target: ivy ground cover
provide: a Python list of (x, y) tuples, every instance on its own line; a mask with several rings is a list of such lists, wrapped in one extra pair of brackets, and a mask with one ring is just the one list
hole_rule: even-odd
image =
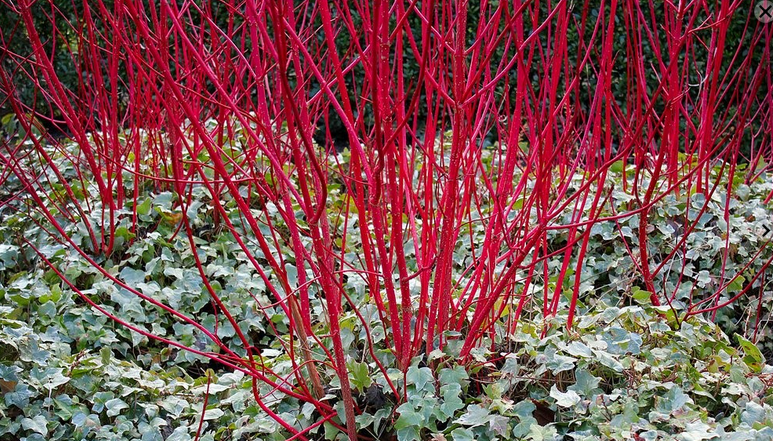
[[(348, 303), (340, 320), (340, 335), (346, 349), (347, 377), (357, 401), (356, 428), (363, 438), (408, 440), (603, 439), (765, 440), (773, 436), (773, 368), (764, 361), (771, 348), (770, 287), (753, 275), (764, 271), (772, 252), (768, 246), (747, 266), (748, 256), (765, 243), (771, 208), (763, 199), (773, 188), (771, 180), (722, 182), (735, 188), (728, 204), (723, 193), (667, 195), (652, 208), (652, 254), (666, 256), (684, 232), (682, 214), (699, 220), (679, 252), (670, 257), (682, 271), (666, 272), (661, 283), (675, 293), (667, 305), (653, 306), (638, 277), (631, 253), (638, 247), (636, 217), (595, 223), (590, 231), (574, 328), (566, 330), (569, 295), (562, 298), (558, 314), (544, 315), (542, 290), (554, 288), (562, 267), (562, 253), (545, 260), (545, 277), (535, 277), (524, 305), (517, 296), (505, 309), (493, 332), (471, 351), (469, 359), (460, 358), (463, 341), (451, 332), (444, 348), (420, 353), (402, 370), (387, 342), (385, 328), (366, 282), (356, 274), (343, 279)], [(207, 191), (193, 186), (186, 211), (175, 208), (173, 191), (140, 188), (139, 228), (131, 232), (132, 209), (119, 211), (115, 252), (109, 255), (81, 255), (46, 231), (51, 227), (24, 196), (2, 207), (1, 245), (0, 378), (3, 389), (1, 439), (114, 439), (171, 440), (286, 439), (291, 436), (265, 409), (314, 439), (345, 439), (339, 376), (331, 366), (318, 366), (325, 389), (321, 400), (338, 413), (324, 420), (315, 407), (216, 360), (223, 344), (242, 357), (247, 353), (231, 324), (217, 313), (202, 279), (201, 270), (258, 353), (255, 360), (270, 379), (294, 391), (305, 380), (297, 375), (301, 358), (292, 348), (289, 317), (270, 299), (269, 290), (227, 228), (214, 229)], [(454, 272), (461, 285), (469, 278), (470, 242), (483, 240), (483, 226), (463, 231), (454, 248)], [(320, 294), (310, 304), (312, 326), (319, 337), (308, 345), (315, 359), (332, 349)], [(603, 209), (610, 214), (623, 210), (632, 197), (623, 188), (624, 170), (611, 173), (611, 195)], [(282, 231), (283, 220), (271, 203), (253, 202), (262, 227)], [(715, 313), (696, 313), (690, 299), (716, 294), (710, 301), (721, 304), (746, 291), (737, 302)], [(116, 283), (113, 277), (202, 324), (203, 330), (144, 300)], [(88, 247), (88, 235), (78, 220), (62, 224), (76, 245)], [(155, 340), (109, 319), (110, 314), (137, 329), (198, 350), (198, 354)], [(278, 248), (286, 261), (291, 286), (300, 284), (291, 248)], [(345, 207), (351, 195), (333, 183), (329, 190), (334, 205)], [(56, 157), (65, 176), (75, 180), (75, 169), (64, 155)], [(237, 226), (241, 212), (225, 197), (225, 211)], [(353, 245), (344, 260), (353, 267), (364, 265)], [(732, 253), (723, 280), (716, 271), (724, 253)], [(557, 231), (549, 236), (551, 247), (560, 248), (567, 234)], [(404, 250), (411, 271), (419, 269), (408, 243)], [(3, 187), (4, 197), (19, 189), (11, 179)], [(412, 302), (421, 296), (419, 284), (410, 282)], [(346, 151), (331, 159), (331, 167), (348, 160)], [(484, 164), (496, 161), (493, 150), (483, 151)], [(518, 306), (523, 310), (516, 324), (509, 319)], [(729, 222), (723, 222), (724, 206), (730, 206)], [(86, 194), (91, 181), (86, 177), (80, 194)], [(256, 387), (265, 410), (254, 401)], [(85, 258), (96, 259), (105, 274)], [(180, 228), (184, 216), (190, 228)]]

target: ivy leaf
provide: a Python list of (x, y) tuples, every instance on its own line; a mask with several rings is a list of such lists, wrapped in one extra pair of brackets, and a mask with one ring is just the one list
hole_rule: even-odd
[(766, 418), (766, 409), (761, 405), (752, 401), (747, 402), (744, 410), (741, 415), (741, 421), (747, 424), (752, 428), (755, 424), (763, 422)]
[(128, 404), (119, 398), (116, 398), (109, 400), (104, 404), (107, 409), (107, 416), (111, 417), (119, 415), (123, 409), (127, 409), (129, 407)]
[(419, 429), (425, 422), (422, 414), (414, 410), (410, 402), (402, 405), (396, 410), (401, 414), (394, 425), (397, 435), (398, 441), (416, 441), (420, 440), (420, 434)]
[(544, 353), (537, 356), (536, 361), (545, 365), (555, 375), (561, 372), (574, 369), (576, 358), (557, 354), (556, 348), (552, 347), (548, 347)]
[(435, 389), (432, 385), (434, 378), (431, 370), (427, 367), (423, 367), (411, 366), (406, 373), (406, 381), (408, 385), (413, 385), (416, 391), (424, 391), (431, 392)]
[(642, 341), (641, 337), (637, 334), (618, 327), (612, 327), (604, 331), (602, 338), (607, 344), (607, 351), (612, 354), (621, 355), (629, 352), (635, 355), (639, 353)]
[(206, 421), (212, 420), (216, 420), (223, 416), (224, 415), (224, 411), (218, 408), (208, 408), (205, 412), (204, 418), (202, 418)]
[(398, 430), (409, 426), (413, 426), (422, 424), (424, 419), (421, 413), (415, 411), (412, 403), (408, 402), (398, 407), (397, 411), (400, 415), (393, 427)]
[(706, 270), (701, 270), (696, 277), (697, 285), (702, 288), (705, 288), (707, 284), (709, 284), (711, 281), (710, 273)]
[(29, 405), (29, 400), (33, 395), (29, 388), (26, 384), (21, 383), (17, 383), (13, 391), (5, 393), (4, 399), (7, 406), (16, 406), (21, 409), (23, 409)]
[(678, 435), (678, 439), (686, 441), (699, 441), (711, 439), (717, 437), (711, 426), (699, 420), (698, 421), (687, 423), (683, 432)]
[(443, 422), (454, 415), (456, 411), (464, 408), (464, 402), (459, 398), (462, 392), (461, 385), (457, 383), (453, 383), (444, 386), (440, 389), (443, 396), (443, 401), (439, 408), (440, 412), (442, 413), (444, 418), (440, 418)]
[(657, 401), (656, 409), (660, 412), (667, 414), (670, 414), (683, 408), (684, 406), (693, 402), (691, 398), (683, 392), (681, 388), (677, 386), (672, 386), (670, 390)]
[(489, 427), (490, 431), (494, 432), (501, 436), (506, 436), (508, 429), (509, 418), (499, 415), (493, 415), (489, 422)]
[(13, 245), (8, 244), (0, 243), (0, 270), (8, 268), (12, 268), (16, 265), (16, 261), (18, 256), (18, 247)]
[(738, 275), (732, 279), (728, 285), (727, 289), (729, 293), (735, 293), (740, 292), (743, 288), (745, 281), (745, 277), (741, 275)]
[(438, 378), (439, 383), (441, 386), (455, 383), (462, 385), (466, 385), (467, 381), (469, 377), (466, 371), (463, 366), (456, 366), (453, 368), (445, 368), (441, 369)]
[(373, 423), (375, 419), (373, 415), (369, 413), (363, 413), (359, 415), (356, 415), (355, 420), (358, 428), (364, 428), (369, 426)]
[(298, 272), (297, 267), (289, 263), (285, 263), (285, 269), (286, 273), (288, 282), (293, 289), (297, 286)]
[(539, 425), (538, 421), (533, 417), (529, 416), (521, 419), (517, 425), (513, 429), (512, 433), (514, 437), (519, 438), (523, 438), (531, 432), (531, 428), (536, 425)]
[(189, 428), (182, 426), (184, 427), (178, 427), (167, 437), (165, 441), (190, 441), (192, 438), (188, 432)]
[(473, 432), (471, 430), (462, 428), (455, 428), (451, 433), (452, 439), (455, 441), (473, 441), (476, 439)]
[(22, 369), (17, 366), (7, 366), (0, 363), (0, 379), (9, 382), (18, 382), (19, 380), (17, 374), (21, 373)]
[(168, 412), (175, 417), (179, 417), (185, 409), (189, 407), (189, 405), (187, 401), (175, 396), (170, 396), (161, 401), (160, 406)]
[(622, 364), (617, 360), (611, 356), (608, 352), (601, 350), (594, 350), (594, 353), (598, 359), (601, 364), (610, 368), (619, 373), (623, 372), (624, 368)]
[(48, 432), (46, 425), (46, 419), (43, 415), (39, 415), (32, 418), (22, 418), (22, 427), (26, 430), (31, 430), (45, 436)]
[(761, 372), (765, 364), (765, 360), (759, 349), (756, 345), (739, 334), (736, 334), (735, 337), (744, 353), (743, 361), (751, 368), (753, 372), (757, 373)]
[(535, 424), (530, 427), (529, 436), (531, 440), (536, 441), (541, 441), (552, 440), (556, 439), (557, 433), (556, 428), (552, 426), (542, 426)]
[(474, 427), (488, 424), (491, 419), (488, 409), (487, 409), (476, 404), (469, 406), (467, 412), (454, 422), (457, 424)]
[(567, 346), (566, 351), (571, 355), (576, 357), (580, 357), (589, 358), (593, 356), (593, 354), (591, 350), (588, 346), (581, 342), (577, 341), (574, 341)]
[(146, 198), (141, 204), (137, 205), (136, 209), (138, 214), (142, 216), (146, 216), (150, 213), (151, 207), (152, 202), (150, 198)]
[(146, 272), (144, 271), (136, 270), (126, 265), (119, 273), (121, 279), (129, 286), (136, 286), (141, 283), (145, 282)]
[(592, 375), (585, 369), (580, 368), (575, 371), (575, 384), (568, 387), (568, 389), (577, 392), (586, 398), (590, 398), (595, 394), (601, 391), (598, 387), (600, 383), (601, 379)]
[(353, 386), (361, 391), (367, 388), (371, 385), (372, 381), (369, 375), (368, 368), (367, 364), (359, 362), (353, 360), (347, 363), (351, 381)]
[(552, 385), (550, 392), (550, 396), (556, 400), (556, 405), (563, 407), (573, 407), (581, 401), (581, 397), (573, 390), (567, 390), (567, 392), (563, 392), (559, 391), (556, 385)]
[(648, 305), (652, 302), (650, 300), (652, 293), (649, 291), (643, 290), (635, 286), (632, 291), (632, 296), (637, 303), (644, 305)]
[(528, 400), (518, 402), (513, 408), (511, 412), (521, 420), (532, 417), (534, 410), (536, 410), (536, 405), (532, 401)]

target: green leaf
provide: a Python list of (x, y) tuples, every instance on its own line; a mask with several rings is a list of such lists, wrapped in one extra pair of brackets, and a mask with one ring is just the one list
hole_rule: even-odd
[(185, 409), (189, 407), (189, 403), (181, 398), (173, 396), (170, 396), (161, 401), (160, 406), (168, 412), (175, 417), (179, 417)]
[(444, 421), (451, 417), (454, 416), (455, 412), (463, 408), (464, 408), (464, 403), (460, 397), (462, 391), (460, 383), (452, 383), (441, 387), (441, 393), (443, 397), (443, 401), (439, 408), (440, 412), (443, 414), (444, 418), (439, 418)]
[(715, 438), (717, 435), (711, 426), (699, 420), (685, 424), (685, 430), (680, 434), (678, 439), (686, 441), (700, 441)]
[(499, 415), (492, 415), (492, 416), (489, 422), (489, 430), (496, 433), (500, 436), (507, 437), (506, 433), (507, 434), (509, 426), (509, 418)]
[(63, 395), (58, 397), (53, 400), (57, 410), (55, 413), (60, 419), (65, 420), (70, 420), (75, 412), (79, 410), (79, 407), (72, 405), (72, 401), (67, 395)]
[(0, 270), (14, 267), (16, 264), (17, 258), (19, 254), (18, 251), (18, 247), (10, 244), (0, 243)]
[(45, 417), (41, 415), (38, 415), (33, 418), (22, 418), (22, 427), (26, 430), (31, 430), (45, 436), (48, 432), (46, 425), (47, 422)]
[(557, 353), (556, 348), (550, 347), (545, 350), (545, 352), (537, 357), (537, 362), (542, 363), (555, 375), (561, 372), (574, 369), (576, 358), (568, 356), (561, 355)]
[(591, 373), (584, 369), (580, 368), (575, 371), (575, 384), (567, 388), (576, 392), (586, 398), (590, 398), (595, 394), (602, 391), (598, 387), (600, 383), (601, 379), (592, 375)]
[(211, 407), (206, 410), (203, 419), (206, 421), (212, 420), (216, 420), (222, 417), (225, 413), (224, 411), (220, 409), (215, 407)]
[(624, 368), (622, 364), (605, 351), (601, 350), (594, 350), (594, 353), (598, 359), (601, 364), (610, 368), (619, 373), (623, 372)]
[(398, 408), (397, 410), (400, 415), (393, 427), (398, 430), (406, 427), (420, 425), (424, 422), (424, 418), (422, 414), (414, 410), (411, 403), (405, 403)]
[(0, 364), (0, 379), (9, 382), (18, 382), (19, 380), (18, 374), (22, 372), (22, 369), (17, 366), (7, 366), (3, 364)]
[(465, 370), (463, 366), (456, 366), (453, 368), (442, 368), (439, 373), (438, 378), (439, 383), (441, 386), (456, 383), (462, 385), (466, 385), (469, 378), (467, 371)]
[(670, 414), (683, 408), (685, 405), (693, 403), (692, 399), (687, 395), (683, 391), (679, 386), (672, 386), (666, 394), (660, 397), (657, 401), (656, 410), (666, 414)]
[(72, 418), (72, 424), (76, 427), (91, 427), (95, 426), (99, 424), (99, 418), (96, 414), (92, 414), (88, 415), (84, 413), (80, 412), (75, 414)]
[(473, 441), (476, 439), (473, 432), (471, 430), (463, 428), (456, 428), (451, 432), (451, 436), (454, 441)]
[(556, 404), (561, 407), (573, 407), (581, 401), (581, 397), (573, 390), (567, 390), (567, 392), (563, 392), (559, 391), (556, 385), (552, 385), (550, 392), (550, 396), (556, 400)]
[(761, 372), (764, 366), (765, 360), (760, 350), (756, 345), (739, 334), (735, 334), (736, 339), (744, 353), (743, 361), (751, 368), (753, 372), (757, 373)]
[(104, 404), (107, 409), (107, 416), (111, 417), (119, 415), (123, 409), (127, 409), (129, 407), (128, 404), (119, 398), (116, 398), (109, 400)]
[(454, 421), (454, 423), (473, 427), (488, 424), (491, 418), (488, 409), (475, 404), (469, 406), (467, 412), (458, 419)]
[(555, 426), (542, 426), (535, 424), (530, 427), (529, 438), (534, 441), (541, 441), (554, 440), (557, 436), (557, 432)]
[(593, 354), (592, 350), (585, 344), (579, 341), (574, 341), (567, 346), (566, 351), (571, 355), (577, 357), (592, 358)]
[(609, 170), (613, 173), (622, 173), (624, 169), (625, 165), (625, 162), (621, 160), (615, 162), (610, 165)]
[(128, 285), (133, 287), (140, 283), (144, 283), (146, 275), (145, 271), (136, 270), (126, 265), (119, 274), (122, 280)]
[(349, 378), (351, 381), (353, 386), (361, 391), (365, 389), (371, 385), (372, 381), (370, 377), (367, 364), (355, 361), (350, 361), (347, 365), (350, 374)]
[(414, 386), (417, 392), (423, 391), (430, 392), (434, 392), (434, 385), (433, 387), (434, 378), (431, 370), (427, 367), (410, 366), (406, 374), (406, 381), (408, 385)]
[(13, 391), (4, 394), (5, 405), (10, 406), (15, 406), (21, 409), (25, 408), (29, 405), (29, 401), (33, 394), (27, 385), (22, 383), (17, 383)]
[(519, 439), (523, 438), (530, 433), (532, 426), (539, 425), (536, 419), (530, 416), (527, 417), (524, 417), (519, 420), (518, 424), (514, 427), (512, 432), (513, 436)]
[(734, 277), (730, 283), (728, 284), (727, 289), (729, 293), (735, 293), (740, 292), (743, 288), (745, 280), (744, 276), (740, 275)]
[(394, 425), (398, 439), (398, 441), (416, 441), (420, 440), (420, 435), (419, 428), (423, 426), (425, 422), (424, 417), (421, 413), (415, 411), (412, 403), (408, 402), (400, 406), (397, 410), (400, 415)]
[(397, 429), (396, 434), (398, 441), (419, 441), (421, 438), (419, 427), (421, 426), (411, 426)]
[(152, 202), (150, 198), (146, 198), (141, 204), (137, 206), (136, 210), (139, 215), (146, 216), (150, 213)]
[(61, 371), (56, 371), (54, 374), (48, 375), (45, 382), (43, 382), (43, 386), (50, 391), (52, 391), (62, 385), (70, 381), (70, 377), (65, 377), (67, 376), (62, 375)]
[(747, 402), (744, 410), (741, 415), (741, 421), (747, 424), (751, 427), (755, 427), (755, 424), (764, 422), (766, 418), (766, 407), (752, 401)]
[(637, 303), (644, 305), (648, 305), (651, 303), (650, 299), (652, 294), (650, 291), (642, 290), (637, 287), (633, 287), (632, 296)]
[(337, 427), (330, 423), (326, 421), (324, 424), (324, 436), (326, 440), (335, 440), (340, 431)]
[(287, 280), (291, 287), (294, 288), (297, 286), (298, 274), (298, 270), (295, 265), (288, 263), (285, 264), (285, 269), (287, 276)]
[(165, 441), (188, 441), (192, 440), (192, 436), (188, 433), (189, 427), (178, 427), (167, 437)]
[(356, 415), (355, 419), (358, 428), (362, 429), (372, 425), (375, 420), (375, 418), (372, 414), (368, 413), (362, 413), (364, 414)]
[(532, 401), (528, 400), (524, 400), (519, 402), (513, 407), (512, 411), (515, 416), (522, 420), (526, 418), (531, 417), (536, 409), (536, 405)]

